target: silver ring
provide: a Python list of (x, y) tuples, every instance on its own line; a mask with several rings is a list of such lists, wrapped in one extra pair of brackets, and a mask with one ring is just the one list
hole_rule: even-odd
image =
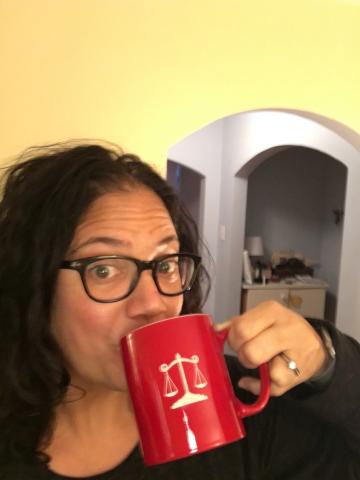
[(288, 368), (293, 371), (296, 376), (300, 376), (300, 372), (301, 373), (298, 367), (296, 362), (285, 354), (286, 353), (282, 352), (278, 355), (286, 362)]

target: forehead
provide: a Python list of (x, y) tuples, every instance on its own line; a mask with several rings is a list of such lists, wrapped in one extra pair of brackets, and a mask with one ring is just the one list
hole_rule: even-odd
[(176, 231), (169, 213), (161, 198), (156, 193), (144, 186), (137, 186), (125, 191), (118, 191), (106, 193), (102, 195), (93, 202), (81, 218), (75, 232), (74, 240), (78, 239), (85, 236), (99, 233), (104, 235), (109, 234), (114, 235), (117, 231), (138, 234), (140, 230), (150, 234), (163, 231), (174, 232)]

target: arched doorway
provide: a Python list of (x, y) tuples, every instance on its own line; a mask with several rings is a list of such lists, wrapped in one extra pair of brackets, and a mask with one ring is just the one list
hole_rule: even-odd
[[(311, 277), (308, 280), (314, 284), (320, 284), (320, 280), (327, 284), (325, 311), (325, 318), (335, 323), (339, 279), (347, 169), (344, 165), (326, 154), (309, 148), (292, 146), (281, 149), (271, 149), (267, 151), (267, 157), (248, 177), (245, 237), (260, 236), (264, 245), (264, 253), (261, 259), (264, 264), (270, 264), (279, 260), (280, 255), (288, 255), (304, 263), (304, 272), (308, 269), (316, 280)], [(306, 282), (306, 274), (302, 282)]]
[[(242, 265), (242, 252), (244, 244), (248, 178), (251, 172), (265, 160), (267, 151), (271, 149), (281, 149), (290, 146), (300, 146), (317, 150), (341, 162), (348, 169), (348, 174), (345, 204), (346, 214), (344, 219), (338, 291), (337, 324), (344, 331), (360, 339), (360, 297), (358, 293), (360, 286), (360, 226), (358, 220), (360, 213), (360, 192), (358, 188), (360, 180), (360, 137), (345, 126), (321, 116), (305, 112), (277, 110), (261, 110), (232, 115), (207, 126), (183, 140), (170, 149), (168, 158), (196, 169), (206, 178), (207, 190), (212, 192), (212, 199), (205, 192), (204, 209), (204, 235), (216, 265), (216, 275), (213, 282), (214, 289), (207, 307), (218, 322), (239, 312), (239, 293), (241, 289)], [(211, 223), (207, 220), (211, 214)], [(225, 233), (221, 238), (219, 232)]]

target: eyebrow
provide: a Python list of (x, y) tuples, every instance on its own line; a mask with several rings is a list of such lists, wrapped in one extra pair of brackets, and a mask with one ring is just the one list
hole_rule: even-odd
[[(94, 244), (100, 243), (114, 247), (129, 246), (131, 242), (129, 242), (111, 237), (101, 236), (96, 237), (91, 237), (73, 249), (71, 249), (69, 253), (72, 254), (76, 252), (80, 249), (86, 246)], [(175, 235), (170, 235), (159, 241), (158, 245), (166, 244), (175, 241), (179, 244), (179, 238)]]

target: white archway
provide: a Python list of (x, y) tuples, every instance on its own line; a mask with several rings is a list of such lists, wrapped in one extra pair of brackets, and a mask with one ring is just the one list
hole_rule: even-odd
[[(345, 202), (346, 212), (343, 229), (342, 253), (339, 278), (337, 321), (339, 328), (360, 340), (360, 186), (360, 135), (335, 121), (307, 112), (284, 110), (260, 110), (232, 115), (209, 125), (183, 140), (170, 149), (169, 157), (180, 163), (197, 169), (206, 178), (204, 216), (204, 235), (216, 265), (216, 275), (212, 294), (207, 305), (207, 310), (214, 314), (215, 320), (220, 321), (237, 313), (239, 309), (239, 294), (241, 287), (241, 253), (244, 242), (245, 218), (247, 190), (247, 176), (263, 159), (262, 153), (270, 149), (288, 146), (301, 146), (318, 150), (342, 162), (348, 169), (347, 189)], [(222, 232), (226, 232), (225, 238), (219, 238), (220, 225)]]

